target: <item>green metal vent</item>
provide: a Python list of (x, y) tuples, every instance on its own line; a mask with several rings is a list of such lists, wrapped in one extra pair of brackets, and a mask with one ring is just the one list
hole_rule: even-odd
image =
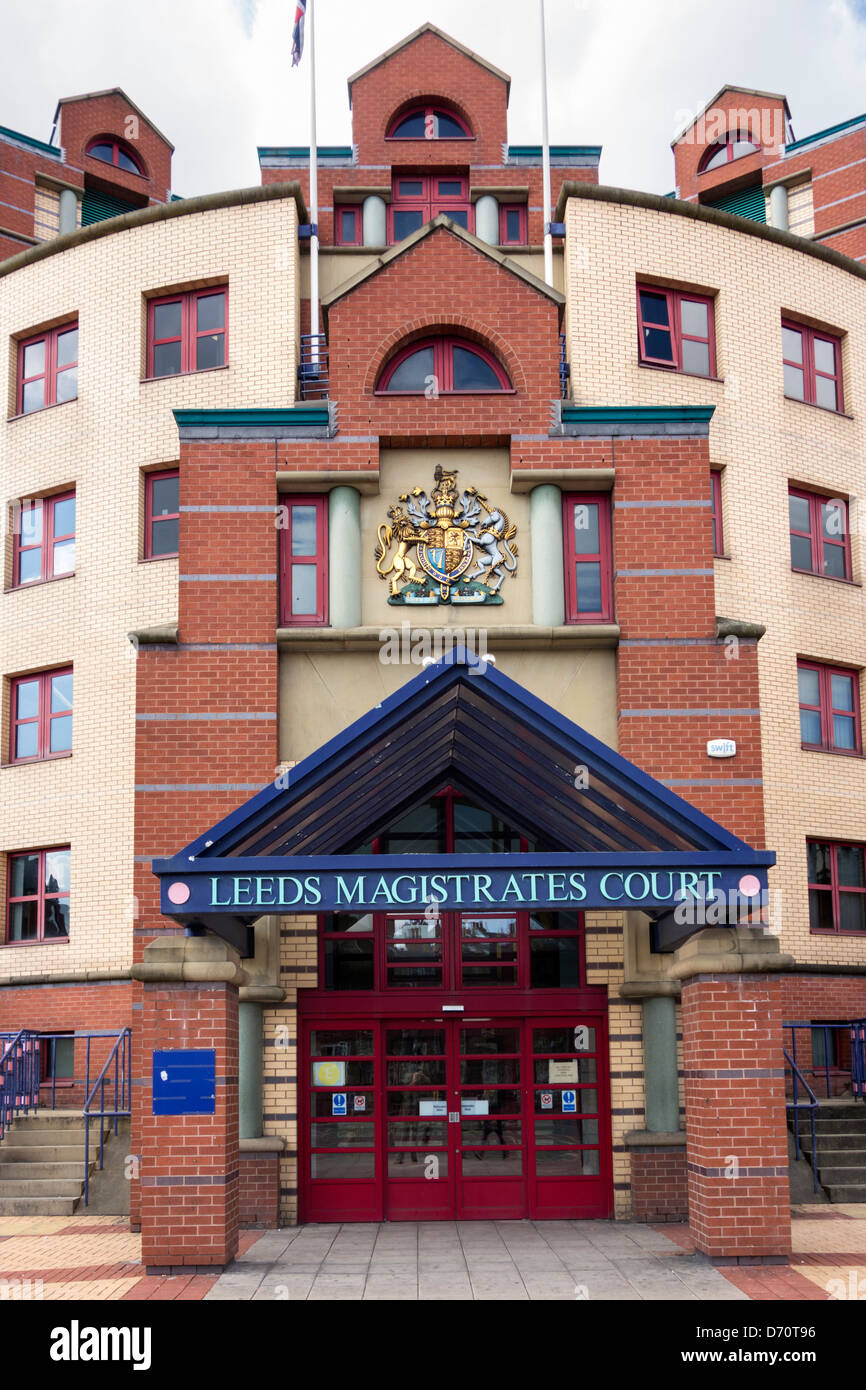
[(108, 193), (85, 188), (82, 200), (82, 227), (87, 225), (132, 211), (136, 205)]
[(766, 223), (765, 197), (763, 187), (759, 185), (743, 189), (716, 200), (710, 205), (716, 208), (762, 224)]

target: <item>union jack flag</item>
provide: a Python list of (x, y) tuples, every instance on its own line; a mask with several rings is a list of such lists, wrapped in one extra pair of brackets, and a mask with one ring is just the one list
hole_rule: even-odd
[(298, 66), (302, 55), (304, 38), (304, 26), (306, 7), (306, 0), (297, 0), (292, 39), (292, 66)]

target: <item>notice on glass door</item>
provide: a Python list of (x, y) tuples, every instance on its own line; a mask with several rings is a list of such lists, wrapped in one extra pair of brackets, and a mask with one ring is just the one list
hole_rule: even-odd
[(548, 1082), (573, 1083), (578, 1082), (578, 1063), (576, 1058), (571, 1060), (549, 1061), (549, 1073)]

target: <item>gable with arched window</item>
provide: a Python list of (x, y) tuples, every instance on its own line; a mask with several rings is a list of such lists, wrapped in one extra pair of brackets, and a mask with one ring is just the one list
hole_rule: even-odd
[(385, 366), (376, 388), (378, 393), (412, 394), (446, 394), (500, 392), (513, 390), (509, 377), (501, 363), (486, 349), (474, 342), (450, 335), (439, 335), (414, 341), (397, 352)]

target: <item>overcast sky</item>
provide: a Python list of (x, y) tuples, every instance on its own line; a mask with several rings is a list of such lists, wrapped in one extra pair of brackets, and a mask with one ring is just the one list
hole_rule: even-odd
[[(862, 113), (866, 106), (866, 0), (730, 0), (711, 6), (698, 0), (547, 0), (551, 142), (603, 144), (601, 182), (665, 193), (673, 188), (672, 137), (688, 111), (697, 111), (725, 82), (788, 95), (797, 138)], [(290, 67), (290, 39), (295, 0), (36, 0), (0, 0), (0, 124), (47, 141), (57, 98), (120, 85), (174, 144), (173, 189), (183, 196), (258, 183), (257, 144), (308, 144), (308, 63)], [(375, 4), (352, 0), (316, 0), (319, 144), (348, 144), (351, 133), (346, 77), (428, 20), (512, 75), (508, 138), (514, 143), (541, 143), (537, 0), (414, 0)]]

